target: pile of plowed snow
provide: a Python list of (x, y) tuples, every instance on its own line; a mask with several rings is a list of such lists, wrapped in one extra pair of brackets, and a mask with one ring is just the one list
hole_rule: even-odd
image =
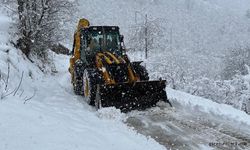
[(171, 89), (172, 88), (167, 88), (168, 96), (171, 100), (172, 102), (176, 102), (180, 104), (186, 108), (188, 108), (191, 110), (198, 110), (209, 114), (213, 114), (219, 117), (224, 118), (230, 120), (234, 120), (239, 123), (244, 123), (248, 125), (250, 125), (250, 115), (249, 115), (244, 112), (233, 107), (229, 105), (216, 103), (211, 100), (196, 96), (191, 95), (184, 92), (179, 91)]

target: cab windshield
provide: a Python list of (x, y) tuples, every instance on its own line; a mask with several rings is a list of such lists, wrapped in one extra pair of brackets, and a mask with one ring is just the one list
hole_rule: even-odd
[(102, 51), (108, 51), (115, 54), (120, 55), (121, 55), (121, 44), (119, 40), (119, 32), (114, 30), (91, 30), (93, 31), (89, 32), (89, 42), (88, 47), (89, 47), (91, 51), (97, 52)]

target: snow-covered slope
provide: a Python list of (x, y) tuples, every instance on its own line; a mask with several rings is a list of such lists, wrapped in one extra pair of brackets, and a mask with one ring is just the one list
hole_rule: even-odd
[[(67, 70), (68, 66), (68, 57), (62, 56), (57, 56), (54, 58), (57, 66), (58, 74), (54, 76), (49, 75), (45, 75), (33, 64), (27, 60), (25, 56), (21, 54), (21, 52), (10, 45), (9, 42), (8, 30), (11, 20), (1, 13), (0, 18), (1, 27), (0, 28), (0, 71), (1, 69), (0, 88), (1, 95), (0, 104), (0, 150), (25, 150), (30, 149), (63, 150), (76, 149), (97, 150), (103, 149), (114, 150), (120, 149), (129, 150), (141, 150), (148, 149), (153, 150), (166, 149), (157, 143), (152, 139), (139, 134), (135, 131), (125, 125), (122, 121), (124, 117), (117, 109), (102, 110), (98, 112), (93, 108), (84, 103), (82, 97), (75, 96), (70, 85), (70, 77)], [(20, 82), (20, 87), (18, 86)], [(8, 76), (9, 69), (9, 78)]]
[[(54, 150), (71, 149), (80, 150), (84, 149), (89, 150), (112, 149), (114, 150), (119, 149), (139, 149), (156, 149), (154, 150), (165, 149), (150, 138), (147, 138), (137, 133), (122, 123), (123, 115), (116, 109), (111, 109), (107, 111), (103, 110), (99, 112), (84, 103), (82, 97), (74, 96), (70, 83), (68, 72), (64, 73), (67, 69), (63, 72), (59, 71), (59, 75), (52, 77), (44, 77), (38, 81), (35, 81), (38, 89), (34, 98), (24, 104), (22, 100), (18, 97), (9, 97), (2, 100), (0, 106), (0, 130), (1, 134), (0, 139), (0, 149), (10, 150), (21, 149), (39, 149)], [(68, 67), (64, 64), (64, 68)], [(63, 63), (66, 63), (65, 58)]]

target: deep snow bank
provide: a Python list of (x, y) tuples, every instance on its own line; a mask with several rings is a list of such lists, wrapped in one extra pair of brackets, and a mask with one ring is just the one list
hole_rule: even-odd
[(209, 114), (213, 114), (219, 116), (223, 118), (226, 118), (234, 120), (238, 122), (245, 123), (249, 125), (250, 125), (250, 116), (244, 112), (234, 108), (232, 106), (224, 104), (219, 104), (210, 100), (203, 98), (195, 96), (179, 91), (174, 90), (169, 88), (167, 88), (168, 97), (170, 98), (172, 102), (177, 102), (184, 106), (186, 108), (193, 109), (197, 109), (202, 112), (208, 113)]

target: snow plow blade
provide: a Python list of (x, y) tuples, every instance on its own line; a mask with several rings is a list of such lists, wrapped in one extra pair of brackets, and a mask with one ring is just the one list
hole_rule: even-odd
[(101, 107), (109, 107), (113, 106), (119, 109), (123, 112), (125, 112), (136, 109), (139, 110), (143, 110), (150, 107), (155, 106), (157, 102), (162, 101), (168, 102), (171, 105), (168, 100), (167, 97), (165, 89), (166, 87), (166, 82), (167, 81), (164, 80), (160, 81), (144, 81), (132, 83), (119, 83), (115, 85), (100, 85), (99, 92), (100, 98), (99, 96)]

